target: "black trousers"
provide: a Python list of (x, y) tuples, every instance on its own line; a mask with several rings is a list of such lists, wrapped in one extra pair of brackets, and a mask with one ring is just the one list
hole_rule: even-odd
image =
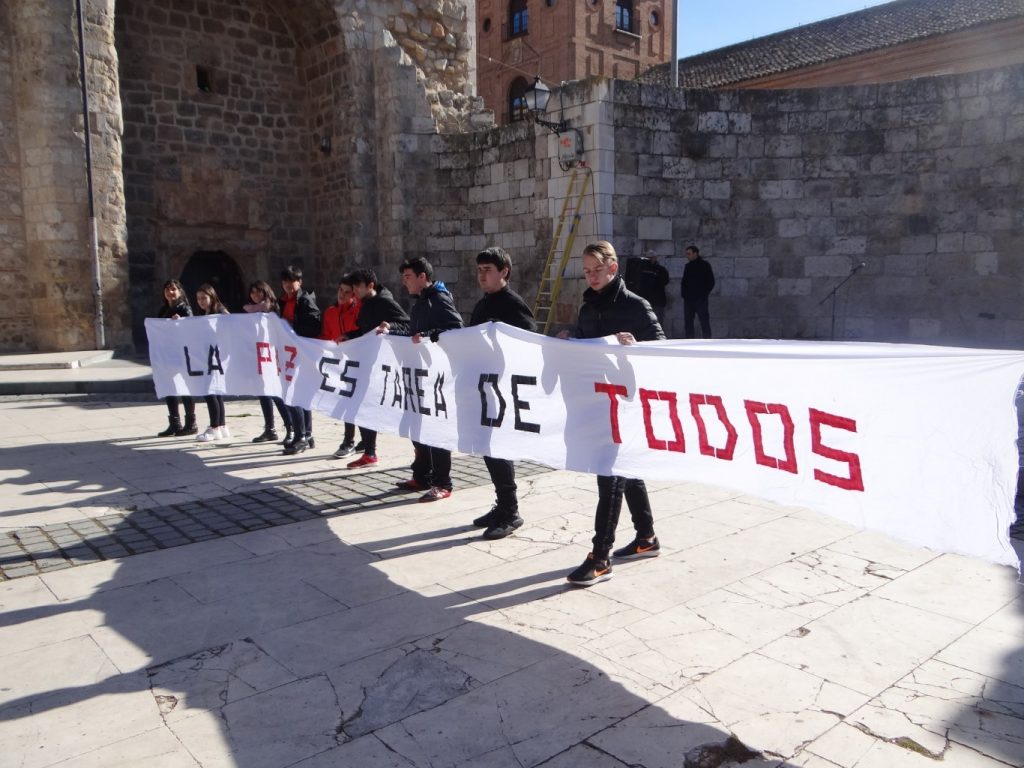
[[(360, 426), (360, 438), (363, 444), (363, 453), (367, 456), (376, 456), (377, 432)], [(349, 441), (348, 432), (348, 426), (346, 423), (346, 435), (345, 440)]]
[(712, 335), (709, 314), (708, 297), (701, 299), (684, 300), (684, 326), (686, 338), (695, 338), (695, 316), (699, 318), (701, 326), (702, 334), (702, 338), (711, 338)]
[(275, 428), (274, 408), (276, 408), (281, 417), (282, 423), (286, 430), (292, 430), (291, 416), (289, 406), (286, 406), (281, 398), (266, 396), (259, 396), (259, 402), (264, 420), (266, 430), (271, 430)]
[(303, 437), (307, 439), (312, 435), (312, 416), (311, 411), (304, 409), (299, 406), (285, 406), (290, 410), (291, 426), (296, 438)]
[(649, 538), (654, 536), (653, 517), (645, 484), (642, 480), (615, 476), (597, 476), (599, 498), (595, 518), (595, 534), (593, 538), (593, 553), (596, 559), (607, 560), (614, 542), (622, 504), (624, 497), (630, 513), (637, 537)]
[(453, 486), (451, 478), (451, 451), (426, 445), (413, 441), (415, 453), (411, 467), (414, 479), (422, 485), (439, 487), (451, 490)]
[(187, 396), (169, 396), (165, 398), (170, 420), (175, 423), (180, 423), (179, 406), (183, 404), (187, 423), (194, 426), (196, 420), (195, 411), (195, 401), (193, 397)]
[(514, 513), (518, 511), (517, 486), (515, 480), (515, 468), (514, 461), (484, 456), (484, 461), (495, 488), (497, 505), (502, 511)]
[(225, 409), (223, 396), (219, 395), (209, 395), (204, 397), (208, 410), (209, 418), (211, 427), (221, 427), (225, 425)]

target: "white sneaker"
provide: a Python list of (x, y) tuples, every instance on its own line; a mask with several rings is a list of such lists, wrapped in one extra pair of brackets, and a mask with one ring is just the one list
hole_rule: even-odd
[(220, 439), (230, 439), (231, 435), (227, 426), (225, 425), (218, 428), (219, 434)]
[(211, 426), (201, 433), (196, 436), (196, 441), (203, 442), (208, 442), (213, 441), (219, 438), (219, 432), (217, 428)]

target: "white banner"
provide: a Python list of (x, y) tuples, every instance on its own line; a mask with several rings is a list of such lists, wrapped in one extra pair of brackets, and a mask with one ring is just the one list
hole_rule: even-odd
[(537, 461), (552, 467), (657, 480), (688, 480), (732, 488), (780, 503), (804, 506), (913, 544), (1018, 566), (1009, 538), (1017, 471), (1015, 393), (1024, 369), (1024, 353), (893, 344), (760, 341), (670, 341), (624, 346), (604, 340), (558, 340), (496, 323), (443, 333), (438, 343), (414, 344), (410, 338), (372, 335), (340, 344), (300, 338), (275, 315), (260, 314), (145, 321), (157, 395), (273, 395), (339, 419), (467, 453)]

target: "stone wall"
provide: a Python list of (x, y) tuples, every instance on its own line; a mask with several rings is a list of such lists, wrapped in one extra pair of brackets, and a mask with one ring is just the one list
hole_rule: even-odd
[(31, 311), (25, 269), (26, 251), (21, 181), (20, 151), (17, 127), (17, 112), (13, 86), (13, 37), (8, 3), (0, 4), (0, 292), (7, 298), (0, 306), (0, 341), (7, 350), (20, 351), (31, 349), (33, 340)]
[(611, 98), (615, 131), (616, 170), (614, 235), (627, 251), (650, 247), (676, 257), (672, 272), (680, 275), (682, 250), (688, 242), (698, 243), (720, 279), (712, 300), (715, 336), (750, 337), (829, 338), (831, 304), (819, 302), (859, 263), (867, 265), (839, 292), (836, 338), (1004, 345), (1019, 345), (1024, 329), (1024, 312), (1020, 300), (1024, 263), (1024, 192), (1021, 187), (1024, 152), (1024, 67), (877, 85), (814, 90), (679, 92), (616, 81)]

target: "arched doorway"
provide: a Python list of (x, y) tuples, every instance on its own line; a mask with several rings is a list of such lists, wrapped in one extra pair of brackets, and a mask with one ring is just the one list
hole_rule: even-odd
[(187, 262), (180, 276), (180, 280), (195, 311), (195, 292), (201, 284), (208, 283), (213, 286), (222, 302), (232, 312), (242, 312), (244, 304), (248, 303), (247, 289), (242, 272), (237, 263), (232, 257), (223, 251), (197, 251)]

